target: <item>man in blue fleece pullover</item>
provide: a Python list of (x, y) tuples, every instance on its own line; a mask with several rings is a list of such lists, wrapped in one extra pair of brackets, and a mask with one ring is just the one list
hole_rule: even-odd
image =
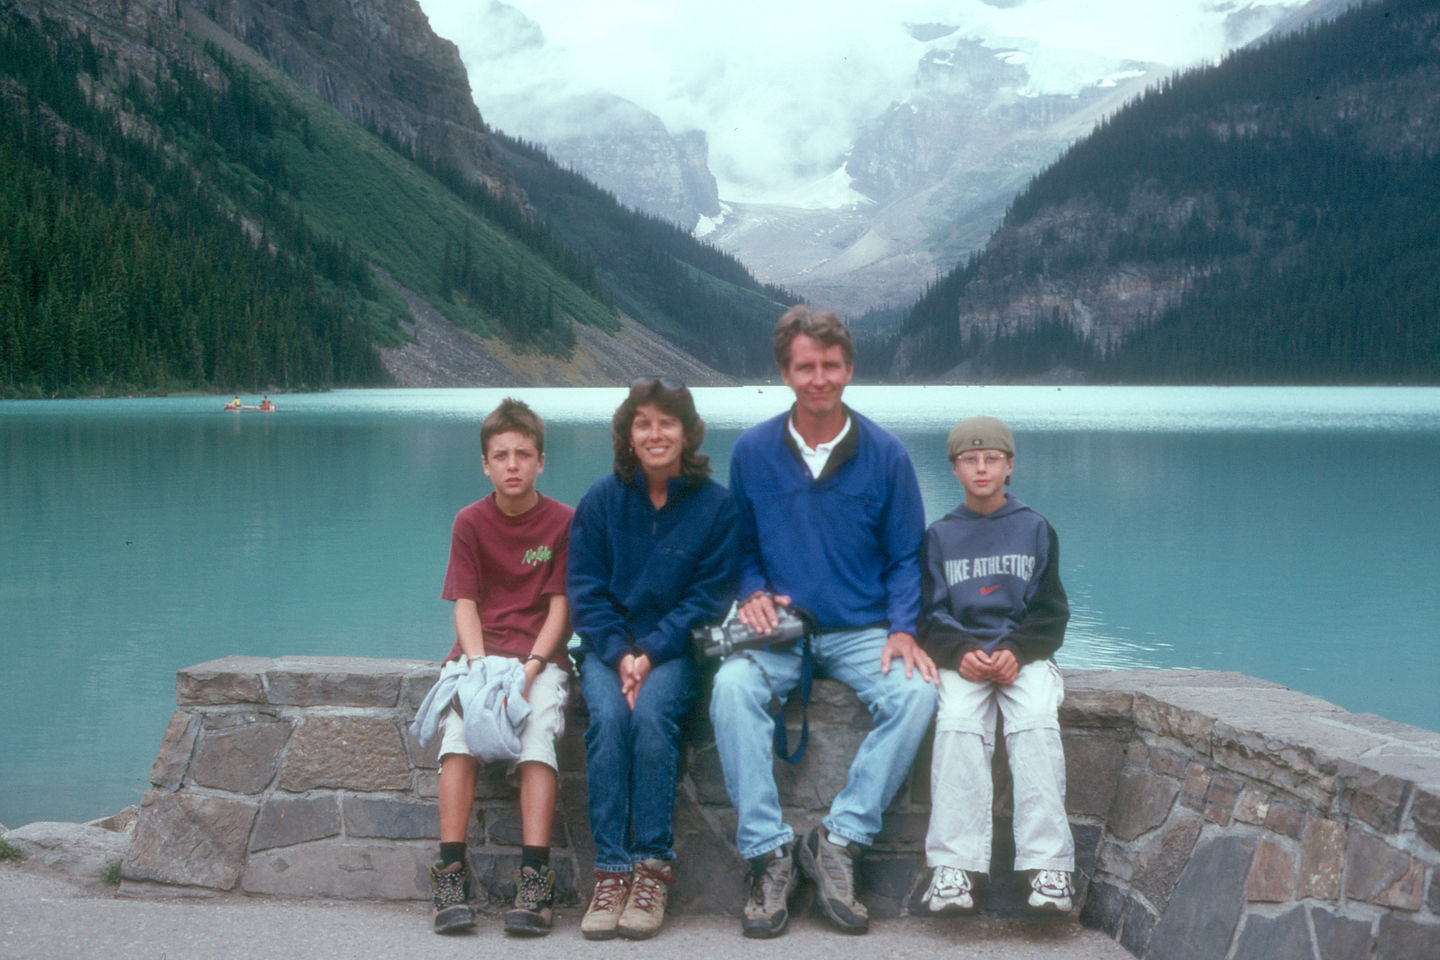
[(991, 769), (997, 713), (1002, 715), (1014, 790), (1015, 869), (1032, 872), (1029, 906), (1041, 911), (1067, 912), (1072, 901), (1073, 843), (1065, 808), (1065, 765), (1057, 717), (1064, 685), (1052, 655), (1061, 644), (1070, 612), (1058, 571), (1058, 539), (1046, 519), (1005, 491), (1013, 469), (1014, 439), (1005, 423), (990, 417), (974, 417), (955, 424), (946, 448), (966, 500), (928, 529), (925, 540), (921, 641), (939, 665), (939, 702), (932, 763), (932, 815), (926, 842), (927, 865), (934, 871), (923, 901), (933, 913), (963, 912), (974, 908), (971, 873), (988, 873), (991, 853), (992, 811)]
[(737, 846), (752, 867), (752, 883), (741, 926), (746, 937), (774, 937), (785, 931), (788, 899), (797, 882), (796, 862), (816, 884), (819, 902), (828, 919), (848, 933), (868, 930), (867, 908), (855, 896), (854, 858), (880, 831), (882, 813), (904, 780), (935, 709), (934, 663), (915, 641), (920, 599), (919, 545), (925, 525), (919, 487), (910, 457), (895, 437), (842, 404), (842, 394), (853, 373), (853, 347), (847, 330), (833, 313), (797, 306), (780, 318), (774, 335), (777, 364), (796, 401), (790, 411), (746, 431), (735, 443), (730, 466), (730, 488), (740, 519), (738, 618), (760, 633), (775, 628), (777, 606), (795, 605), (813, 612), (819, 628), (811, 643), (815, 671), (847, 683), (868, 707), (874, 722), (822, 824), (796, 846), (794, 831), (784, 823), (772, 765), (772, 701), (787, 697), (800, 683), (805, 659), (800, 642), (730, 655), (717, 671), (710, 711), (728, 793), (738, 813)]

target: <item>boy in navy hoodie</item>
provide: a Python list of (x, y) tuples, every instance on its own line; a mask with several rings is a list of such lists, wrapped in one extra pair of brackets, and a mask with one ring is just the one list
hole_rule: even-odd
[(1068, 913), (1073, 893), (1074, 846), (1064, 805), (1065, 769), (1058, 719), (1064, 684), (1052, 656), (1062, 642), (1070, 611), (1058, 571), (1058, 539), (1045, 518), (1006, 492), (1013, 466), (1014, 440), (1006, 424), (988, 416), (958, 422), (948, 436), (947, 451), (966, 501), (926, 530), (920, 641), (940, 669), (939, 698), (932, 766), (932, 814), (926, 841), (926, 864), (935, 870), (922, 902), (935, 914), (974, 909), (972, 873), (988, 873), (991, 851), (993, 785), (991, 771), (997, 710), (1001, 713), (1014, 786), (1015, 870), (1032, 872), (1029, 906), (1041, 911)]

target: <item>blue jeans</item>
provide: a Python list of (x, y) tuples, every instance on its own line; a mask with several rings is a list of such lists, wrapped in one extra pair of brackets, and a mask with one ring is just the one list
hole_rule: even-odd
[(596, 851), (595, 870), (617, 873), (631, 873), (634, 864), (647, 859), (673, 860), (673, 818), (677, 785), (682, 723), (696, 695), (696, 665), (690, 657), (679, 657), (653, 667), (641, 688), (633, 712), (621, 692), (618, 673), (593, 654), (585, 657), (581, 666), (581, 687), (591, 716), (586, 733), (589, 820)]
[[(884, 627), (821, 633), (812, 640), (817, 676), (826, 675), (851, 687), (869, 710), (873, 724), (851, 763), (844, 787), (835, 797), (823, 822), (828, 831), (863, 845), (871, 844), (881, 828), (882, 814), (905, 779), (935, 711), (936, 689), (916, 672), (907, 680), (903, 660), (892, 661), (888, 675), (880, 672), (880, 655), (889, 635)], [(748, 651), (749, 658), (733, 654), (722, 665), (715, 678), (710, 711), (728, 794), (738, 813), (736, 842), (740, 855), (749, 860), (795, 839), (792, 829), (784, 823), (772, 761), (773, 720), (767, 709), (772, 691), (785, 699), (799, 684), (801, 660), (798, 645), (778, 649), (762, 648)]]

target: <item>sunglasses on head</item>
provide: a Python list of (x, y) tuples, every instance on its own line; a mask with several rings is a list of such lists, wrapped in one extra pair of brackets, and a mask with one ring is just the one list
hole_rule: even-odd
[(631, 380), (630, 385), (631, 390), (642, 387), (647, 387), (657, 384), (664, 389), (672, 391), (680, 391), (685, 389), (685, 384), (677, 378), (666, 376), (642, 376)]

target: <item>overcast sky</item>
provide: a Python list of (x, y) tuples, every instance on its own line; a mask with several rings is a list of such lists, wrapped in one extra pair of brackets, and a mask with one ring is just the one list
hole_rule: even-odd
[[(1070, 92), (1076, 82), (1098, 82), (1120, 60), (1137, 60), (1179, 67), (1217, 58), (1244, 36), (1227, 35), (1223, 12), (1251, 7), (1250, 0), (957, 0), (610, 0), (513, 0), (508, 6), (487, 0), (419, 0), (437, 33), (459, 45), (481, 113), (488, 122), (511, 134), (544, 141), (562, 121), (551, 105), (559, 98), (598, 90), (616, 94), (658, 115), (672, 132), (701, 128), (709, 138), (712, 170), (720, 181), (722, 197), (737, 199), (833, 171), (861, 123), (907, 95), (926, 44), (911, 37), (904, 25), (942, 23), (1026, 63), (1036, 92)], [(1270, 0), (1269, 9), (1299, 6), (1303, 0)]]

